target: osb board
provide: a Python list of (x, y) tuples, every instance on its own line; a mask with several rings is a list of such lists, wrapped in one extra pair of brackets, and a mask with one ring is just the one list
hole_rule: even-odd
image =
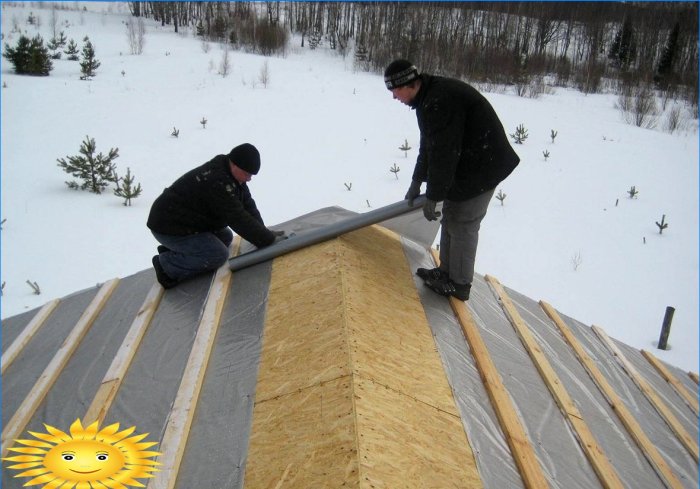
[(244, 488), (257, 489), (296, 488), (302, 489), (323, 488), (359, 488), (357, 445), (354, 420), (351, 377), (329, 381), (273, 399), (255, 405), (247, 464), (245, 470)]
[(400, 243), (396, 236), (380, 228), (365, 228), (341, 237), (341, 261), (345, 286), (346, 312), (353, 370), (359, 376), (369, 379), (454, 415), (458, 414), (449, 384), (406, 259)]
[(342, 284), (337, 263), (336, 242), (331, 241), (278, 258), (274, 263), (268, 302), (256, 393), (256, 403), (349, 374), (347, 344), (344, 329)]
[(362, 488), (414, 488), (418, 489), (481, 488), (482, 484), (460, 418), (447, 413), (371, 381), (358, 378), (354, 388), (357, 417), (357, 430), (359, 434), (360, 479)]
[(273, 268), (244, 487), (319, 487), (481, 487), (475, 463), (422, 308), (398, 237), (374, 226), (276, 259)]

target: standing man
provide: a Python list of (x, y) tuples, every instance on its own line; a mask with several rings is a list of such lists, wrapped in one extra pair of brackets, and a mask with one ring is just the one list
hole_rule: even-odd
[(195, 275), (216, 269), (225, 263), (229, 256), (229, 247), (233, 239), (233, 231), (260, 249), (286, 237), (284, 231), (272, 231), (266, 227), (246, 184), (260, 170), (260, 156), (256, 147), (246, 142), (232, 149), (228, 155), (218, 155), (208, 162), (184, 174), (162, 193), (153, 203), (147, 223), (157, 241), (162, 245), (157, 247), (159, 254), (152, 259), (158, 281), (166, 290)]
[(427, 200), (423, 207), (424, 216), (430, 221), (436, 220), (441, 214), (435, 210), (437, 203), (443, 201), (440, 243), (440, 267), (432, 269), (418, 268), (417, 273), (433, 291), (444, 296), (453, 296), (461, 300), (468, 300), (473, 276), (480, 224), (485, 215), (496, 186), (510, 174), (520, 161), (510, 144), (501, 122), (489, 102), (475, 88), (459, 80), (419, 73), (416, 67), (408, 60), (398, 59), (389, 64), (384, 73), (385, 84), (395, 99), (415, 110), (420, 131), (420, 148), (411, 183), (405, 198), (412, 202), (420, 194), (422, 182), (427, 182), (426, 194)]

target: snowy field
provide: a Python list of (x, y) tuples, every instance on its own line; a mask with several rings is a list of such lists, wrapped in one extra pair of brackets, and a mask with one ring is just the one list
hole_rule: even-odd
[[(331, 205), (361, 212), (401, 200), (410, 182), (419, 136), (414, 113), (390, 97), (379, 75), (354, 71), (352, 57), (342, 58), (323, 47), (312, 52), (293, 40), (286, 56), (267, 57), (230, 51), (231, 72), (225, 78), (218, 73), (224, 52), (220, 46), (148, 21), (143, 55), (130, 55), (125, 24), (129, 16), (125, 5), (96, 3), (87, 12), (57, 11), (59, 27), (82, 48), (86, 34), (92, 42), (101, 65), (92, 81), (82, 81), (77, 61), (56, 60), (50, 77), (15, 76), (10, 63), (2, 58), (2, 271), (2, 317), (9, 317), (115, 277), (124, 277), (150, 267), (156, 244), (145, 224), (151, 203), (167, 185), (184, 172), (245, 141), (255, 144), (262, 154), (262, 169), (249, 186), (268, 226)], [(603, 328), (609, 335), (635, 347), (649, 350), (662, 359), (687, 370), (698, 371), (698, 125), (684, 108), (685, 128), (672, 134), (663, 131), (663, 113), (656, 129), (643, 129), (624, 123), (615, 95), (585, 95), (573, 90), (557, 88), (537, 99), (517, 97), (510, 88), (487, 94), (510, 134), (522, 123), (529, 132), (528, 140), (514, 147), (523, 161), (498, 189), (507, 195), (502, 204), (495, 198), (483, 223), (476, 269), (535, 300), (544, 299), (566, 315)], [(76, 154), (86, 136), (96, 139), (98, 153), (118, 146), (117, 170), (123, 175), (129, 167), (144, 190), (129, 208), (109, 190), (101, 195), (68, 189), (56, 159)], [(14, 24), (33, 37), (38, 31), (47, 42), (51, 37), (50, 10), (2, 4), (3, 41), (15, 45), (19, 37)], [(655, 349), (666, 305), (676, 307), (668, 352)], [(267, 87), (261, 83), (259, 74), (267, 62), (269, 76)], [(25, 22), (31, 11), (42, 20), (39, 27)], [(655, 223), (664, 216), (668, 226), (661, 235)], [(42, 294), (35, 295), (27, 280), (38, 283)], [(412, 148), (406, 156), (399, 148), (406, 139)], [(633, 185), (640, 192), (634, 200), (626, 193)], [(399, 166), (398, 179), (388, 169)]]

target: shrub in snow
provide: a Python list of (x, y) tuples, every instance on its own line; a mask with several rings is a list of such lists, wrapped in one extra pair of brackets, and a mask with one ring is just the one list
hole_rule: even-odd
[(125, 199), (123, 203), (124, 206), (131, 206), (131, 199), (139, 196), (142, 192), (142, 188), (140, 183), (135, 184), (135, 177), (130, 172), (130, 168), (127, 168), (127, 172), (125, 177), (119, 177), (115, 174), (116, 189), (114, 190), (114, 194)]
[(665, 215), (662, 215), (662, 217), (661, 222), (656, 221), (656, 224), (659, 229), (659, 234), (662, 234), (663, 230), (664, 230), (668, 227), (668, 223), (665, 222)]
[(72, 38), (68, 43), (64, 52), (68, 57), (68, 60), (75, 61), (79, 60), (78, 54), (79, 52), (77, 44)]
[(111, 148), (107, 156), (105, 156), (101, 153), (95, 155), (96, 145), (94, 138), (87, 137), (82, 143), (79, 151), (81, 155), (71, 156), (67, 156), (67, 161), (62, 158), (57, 160), (59, 166), (67, 173), (81, 180), (80, 184), (74, 181), (66, 182), (69, 188), (74, 189), (88, 190), (93, 193), (100, 194), (110, 183), (115, 182), (117, 177), (115, 172), (116, 166), (113, 162), (118, 156), (118, 148)]
[(637, 194), (639, 193), (635, 186), (631, 186), (630, 190), (627, 191), (628, 195), (629, 193), (630, 198), (636, 198)]
[(392, 167), (388, 170), (393, 173), (398, 181), (398, 173), (400, 170), (400, 168), (394, 163)]
[(47, 48), (43, 45), (43, 39), (38, 35), (31, 39), (23, 35), (21, 35), (16, 46), (11, 48), (6, 42), (4, 57), (10, 61), (14, 67), (16, 73), (39, 76), (48, 76), (53, 67)]
[(557, 135), (558, 135), (558, 132), (552, 129), (550, 135), (552, 143), (553, 144)]
[(403, 145), (398, 148), (399, 149), (405, 153), (405, 157), (407, 157), (407, 151), (411, 149), (407, 141), (407, 139), (405, 139), (405, 141)]
[(500, 201), (502, 206), (504, 205), (504, 201), (507, 195), (508, 194), (503, 193), (502, 190), (499, 189), (499, 191), (497, 195), (494, 197)]
[(82, 76), (79, 78), (82, 80), (88, 80), (95, 76), (97, 68), (102, 64), (95, 58), (95, 50), (87, 35), (84, 40), (85, 42), (82, 52), (82, 59), (80, 62)]
[(528, 137), (528, 131), (525, 129), (523, 124), (520, 124), (516, 129), (515, 133), (511, 134), (510, 135), (513, 140), (515, 144), (522, 144)]

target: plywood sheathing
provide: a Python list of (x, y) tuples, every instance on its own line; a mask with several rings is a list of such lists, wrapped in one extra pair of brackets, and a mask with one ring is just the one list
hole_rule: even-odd
[(475, 463), (407, 264), (398, 237), (378, 227), (369, 227), (274, 260), (244, 487), (462, 487), (481, 487)]

